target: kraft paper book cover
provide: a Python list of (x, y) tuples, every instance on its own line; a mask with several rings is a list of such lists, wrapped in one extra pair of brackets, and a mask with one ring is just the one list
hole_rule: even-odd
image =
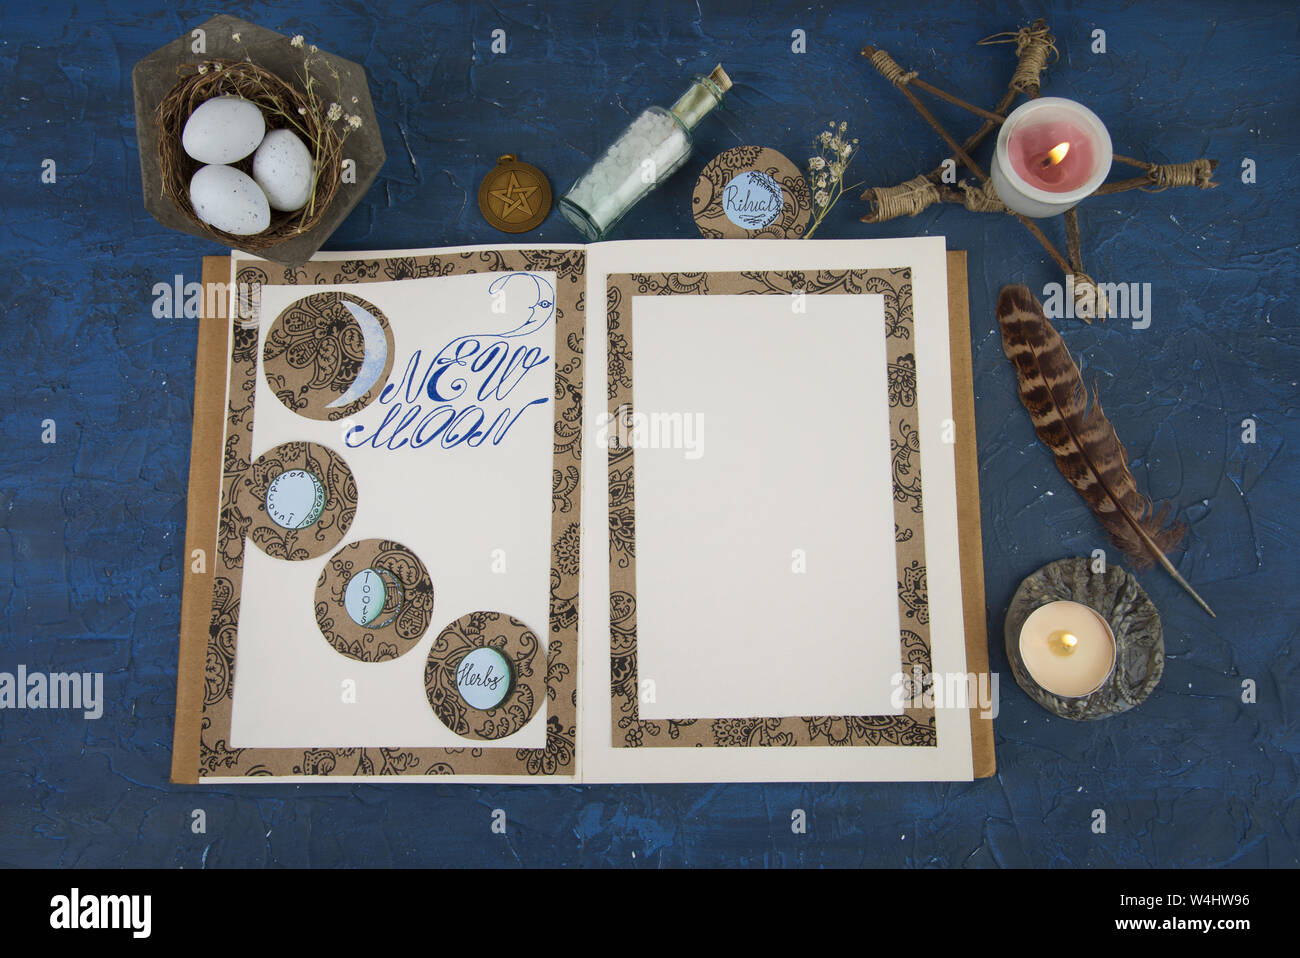
[(963, 780), (993, 772), (964, 254), (946, 252), (942, 238), (863, 241), (657, 241), (321, 254), (297, 269), (242, 254), (205, 260), (206, 314), (200, 326), (187, 538), (193, 565), (183, 600), (173, 775), (174, 781), (393, 777), (397, 781), (540, 782)]

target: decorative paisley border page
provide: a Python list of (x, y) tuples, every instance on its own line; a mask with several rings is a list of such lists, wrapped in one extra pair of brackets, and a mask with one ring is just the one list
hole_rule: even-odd
[[(554, 278), (554, 319), (553, 448), (550, 505), (551, 552), (548, 612), (536, 628), (547, 632), (541, 639), (525, 630), (509, 641), (520, 644), (512, 652), (530, 667), (528, 694), (538, 714), (546, 715), (541, 747), (492, 746), (490, 728), (451, 747), (363, 747), (349, 744), (291, 748), (241, 747), (231, 745), (231, 711), (244, 550), (258, 548), (245, 540), (238, 549), (241, 477), (256, 472), (257, 451), (251, 449), (254, 387), (258, 386), (262, 338), (256, 329), (235, 322), (228, 348), (226, 449), (200, 755), (200, 777), (233, 781), (384, 777), (389, 781), (430, 781), (453, 775), (459, 781), (508, 783), (558, 777), (573, 780), (581, 774), (575, 747), (577, 724), (579, 478), (585, 251), (581, 246), (548, 247), (500, 246), (446, 249), (322, 254), (295, 270), (237, 253), (232, 258), (231, 289), (240, 281), (279, 286), (345, 287), (364, 298), (366, 284), (485, 273), (535, 273)], [(347, 492), (342, 517), (366, 492), (339, 480)], [(473, 642), (473, 617), (464, 617), (464, 626), (449, 641)], [(375, 541), (379, 554), (401, 555), (394, 543)], [(357, 541), (359, 532), (348, 528), (338, 546)], [(446, 617), (435, 611), (432, 629), (441, 629)], [(385, 661), (369, 661), (365, 668), (384, 667)], [(427, 654), (427, 638), (415, 656)], [(401, 529), (393, 529), (392, 538), (400, 541)], [(518, 723), (504, 727), (513, 735)]]
[[(915, 371), (917, 360), (909, 266), (886, 269), (609, 274), (606, 299), (609, 394), (608, 427), (595, 438), (609, 459), (611, 671), (615, 711), (612, 743), (620, 747), (935, 746), (934, 708), (900, 707), (913, 690), (895, 678), (931, 671)], [(700, 405), (673, 405), (694, 394)]]
[[(659, 295), (653, 284), (659, 274), (674, 277), (664, 295), (695, 295), (702, 274), (745, 274), (747, 283), (768, 281), (773, 292), (801, 285), (833, 287), (833, 273), (910, 269), (916, 357), (916, 444), (923, 464), (924, 560), (929, 597), (955, 597), (926, 603), (931, 661), (935, 673), (965, 673), (953, 447), (942, 442), (943, 424), (952, 415), (945, 247), (942, 237), (910, 240), (793, 242), (695, 241), (687, 245), (670, 241), (598, 244), (588, 248), (588, 301), (606, 306), (588, 317), (586, 431), (588, 446), (584, 537), (582, 685), (584, 712), (578, 746), (583, 755), (583, 780), (598, 782), (825, 780), (969, 780), (972, 776), (969, 711), (964, 708), (937, 708), (931, 713), (933, 734), (896, 735), (886, 742), (865, 723), (856, 736), (843, 717), (825, 717), (821, 725), (757, 725), (718, 737), (711, 723), (701, 739), (697, 723), (647, 722), (620, 716), (620, 681), (618, 644), (629, 637), (619, 631), (622, 608), (610, 615), (612, 526), (590, 520), (609, 510), (613, 464), (605, 449), (595, 455), (596, 436), (618, 404), (602, 405), (595, 397), (615, 400), (623, 387), (609, 373), (607, 326), (626, 273), (648, 279), (643, 294)], [(900, 593), (924, 594), (927, 583), (899, 583)], [(773, 366), (759, 375), (778, 375), (781, 356), (773, 355)], [(680, 743), (704, 747), (637, 747)], [(771, 715), (780, 717), (778, 690)], [(657, 735), (644, 735), (646, 726), (656, 727)]]

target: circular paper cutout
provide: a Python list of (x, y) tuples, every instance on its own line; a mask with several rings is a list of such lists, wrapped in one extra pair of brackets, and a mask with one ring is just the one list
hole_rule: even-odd
[(760, 230), (769, 225), (780, 215), (784, 201), (784, 192), (772, 177), (765, 173), (751, 169), (737, 174), (722, 191), (723, 212), (733, 224), (747, 230)]
[(787, 157), (772, 149), (754, 146), (740, 146), (724, 151), (704, 166), (692, 198), (692, 208), (697, 226), (704, 238), (800, 238), (807, 229), (811, 216), (811, 194), (803, 174)]
[(472, 708), (482, 710), (494, 708), (508, 696), (512, 683), (512, 673), (508, 662), (502, 652), (490, 647), (480, 647), (472, 650), (462, 658), (456, 672), (457, 687), (462, 699)]
[(325, 492), (324, 485), (319, 478), (306, 470), (292, 469), (281, 473), (271, 480), (265, 500), (267, 513), (276, 523), (284, 528), (294, 530), (305, 528), (317, 520), (324, 508)]
[(256, 503), (247, 535), (263, 552), (272, 557), (295, 561), (318, 557), (337, 545), (344, 537), (354, 518), (358, 499), (355, 479), (343, 458), (328, 447), (311, 442), (294, 442), (280, 445), (259, 456), (237, 482), (237, 493), (241, 499)]
[(388, 379), (394, 363), (394, 342), (390, 324), (376, 306), (349, 292), (315, 293), (297, 300), (278, 315), (272, 323), (262, 351), (263, 374), (270, 389), (288, 409), (309, 419), (334, 421), (355, 414), (377, 398)]
[(323, 636), (339, 653), (362, 662), (381, 662), (395, 659), (410, 651), (427, 631), (434, 604), (434, 589), (429, 573), (420, 559), (408, 547), (390, 540), (370, 539), (349, 543), (330, 557), (319, 578), (315, 592), (315, 617)]
[(382, 567), (363, 569), (353, 575), (345, 589), (344, 606), (349, 615), (358, 625), (382, 628), (392, 623), (404, 605), (404, 594), (400, 583), (394, 574)]
[[(472, 739), (495, 740), (518, 732), (532, 717), (537, 699), (542, 695), (542, 670), (545, 654), (541, 639), (520, 620), (500, 612), (480, 611), (463, 616), (444, 628), (434, 641), (425, 668), (425, 695), (438, 719), (454, 733)], [(486, 674), (486, 665), (498, 660), (508, 668), (509, 682), (504, 696), (494, 705), (484, 708), (473, 703), (489, 701), (489, 694), (500, 690), (500, 682), (489, 688), (478, 689), (472, 682), (467, 682), (464, 694), (458, 677), (463, 664), (470, 662), (470, 674), (479, 674), (478, 685), (485, 685), (493, 677)], [(497, 655), (494, 660), (485, 651)]]

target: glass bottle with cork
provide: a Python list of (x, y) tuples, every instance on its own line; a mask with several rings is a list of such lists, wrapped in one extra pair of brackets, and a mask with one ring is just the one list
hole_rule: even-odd
[(692, 86), (668, 109), (652, 105), (642, 112), (560, 200), (561, 214), (590, 241), (603, 240), (632, 206), (673, 173), (693, 151), (693, 130), (721, 101), (733, 82), (719, 64), (708, 76), (695, 76)]

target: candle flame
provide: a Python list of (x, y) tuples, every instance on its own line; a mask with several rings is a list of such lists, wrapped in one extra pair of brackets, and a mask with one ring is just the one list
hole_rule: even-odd
[(1069, 151), (1070, 147), (1068, 142), (1061, 142), (1048, 151), (1047, 155), (1042, 164), (1044, 168), (1056, 165), (1063, 161)]
[(1059, 655), (1065, 656), (1073, 653), (1078, 645), (1079, 639), (1074, 634), (1064, 630), (1059, 630), (1050, 635), (1048, 641), (1052, 651)]

